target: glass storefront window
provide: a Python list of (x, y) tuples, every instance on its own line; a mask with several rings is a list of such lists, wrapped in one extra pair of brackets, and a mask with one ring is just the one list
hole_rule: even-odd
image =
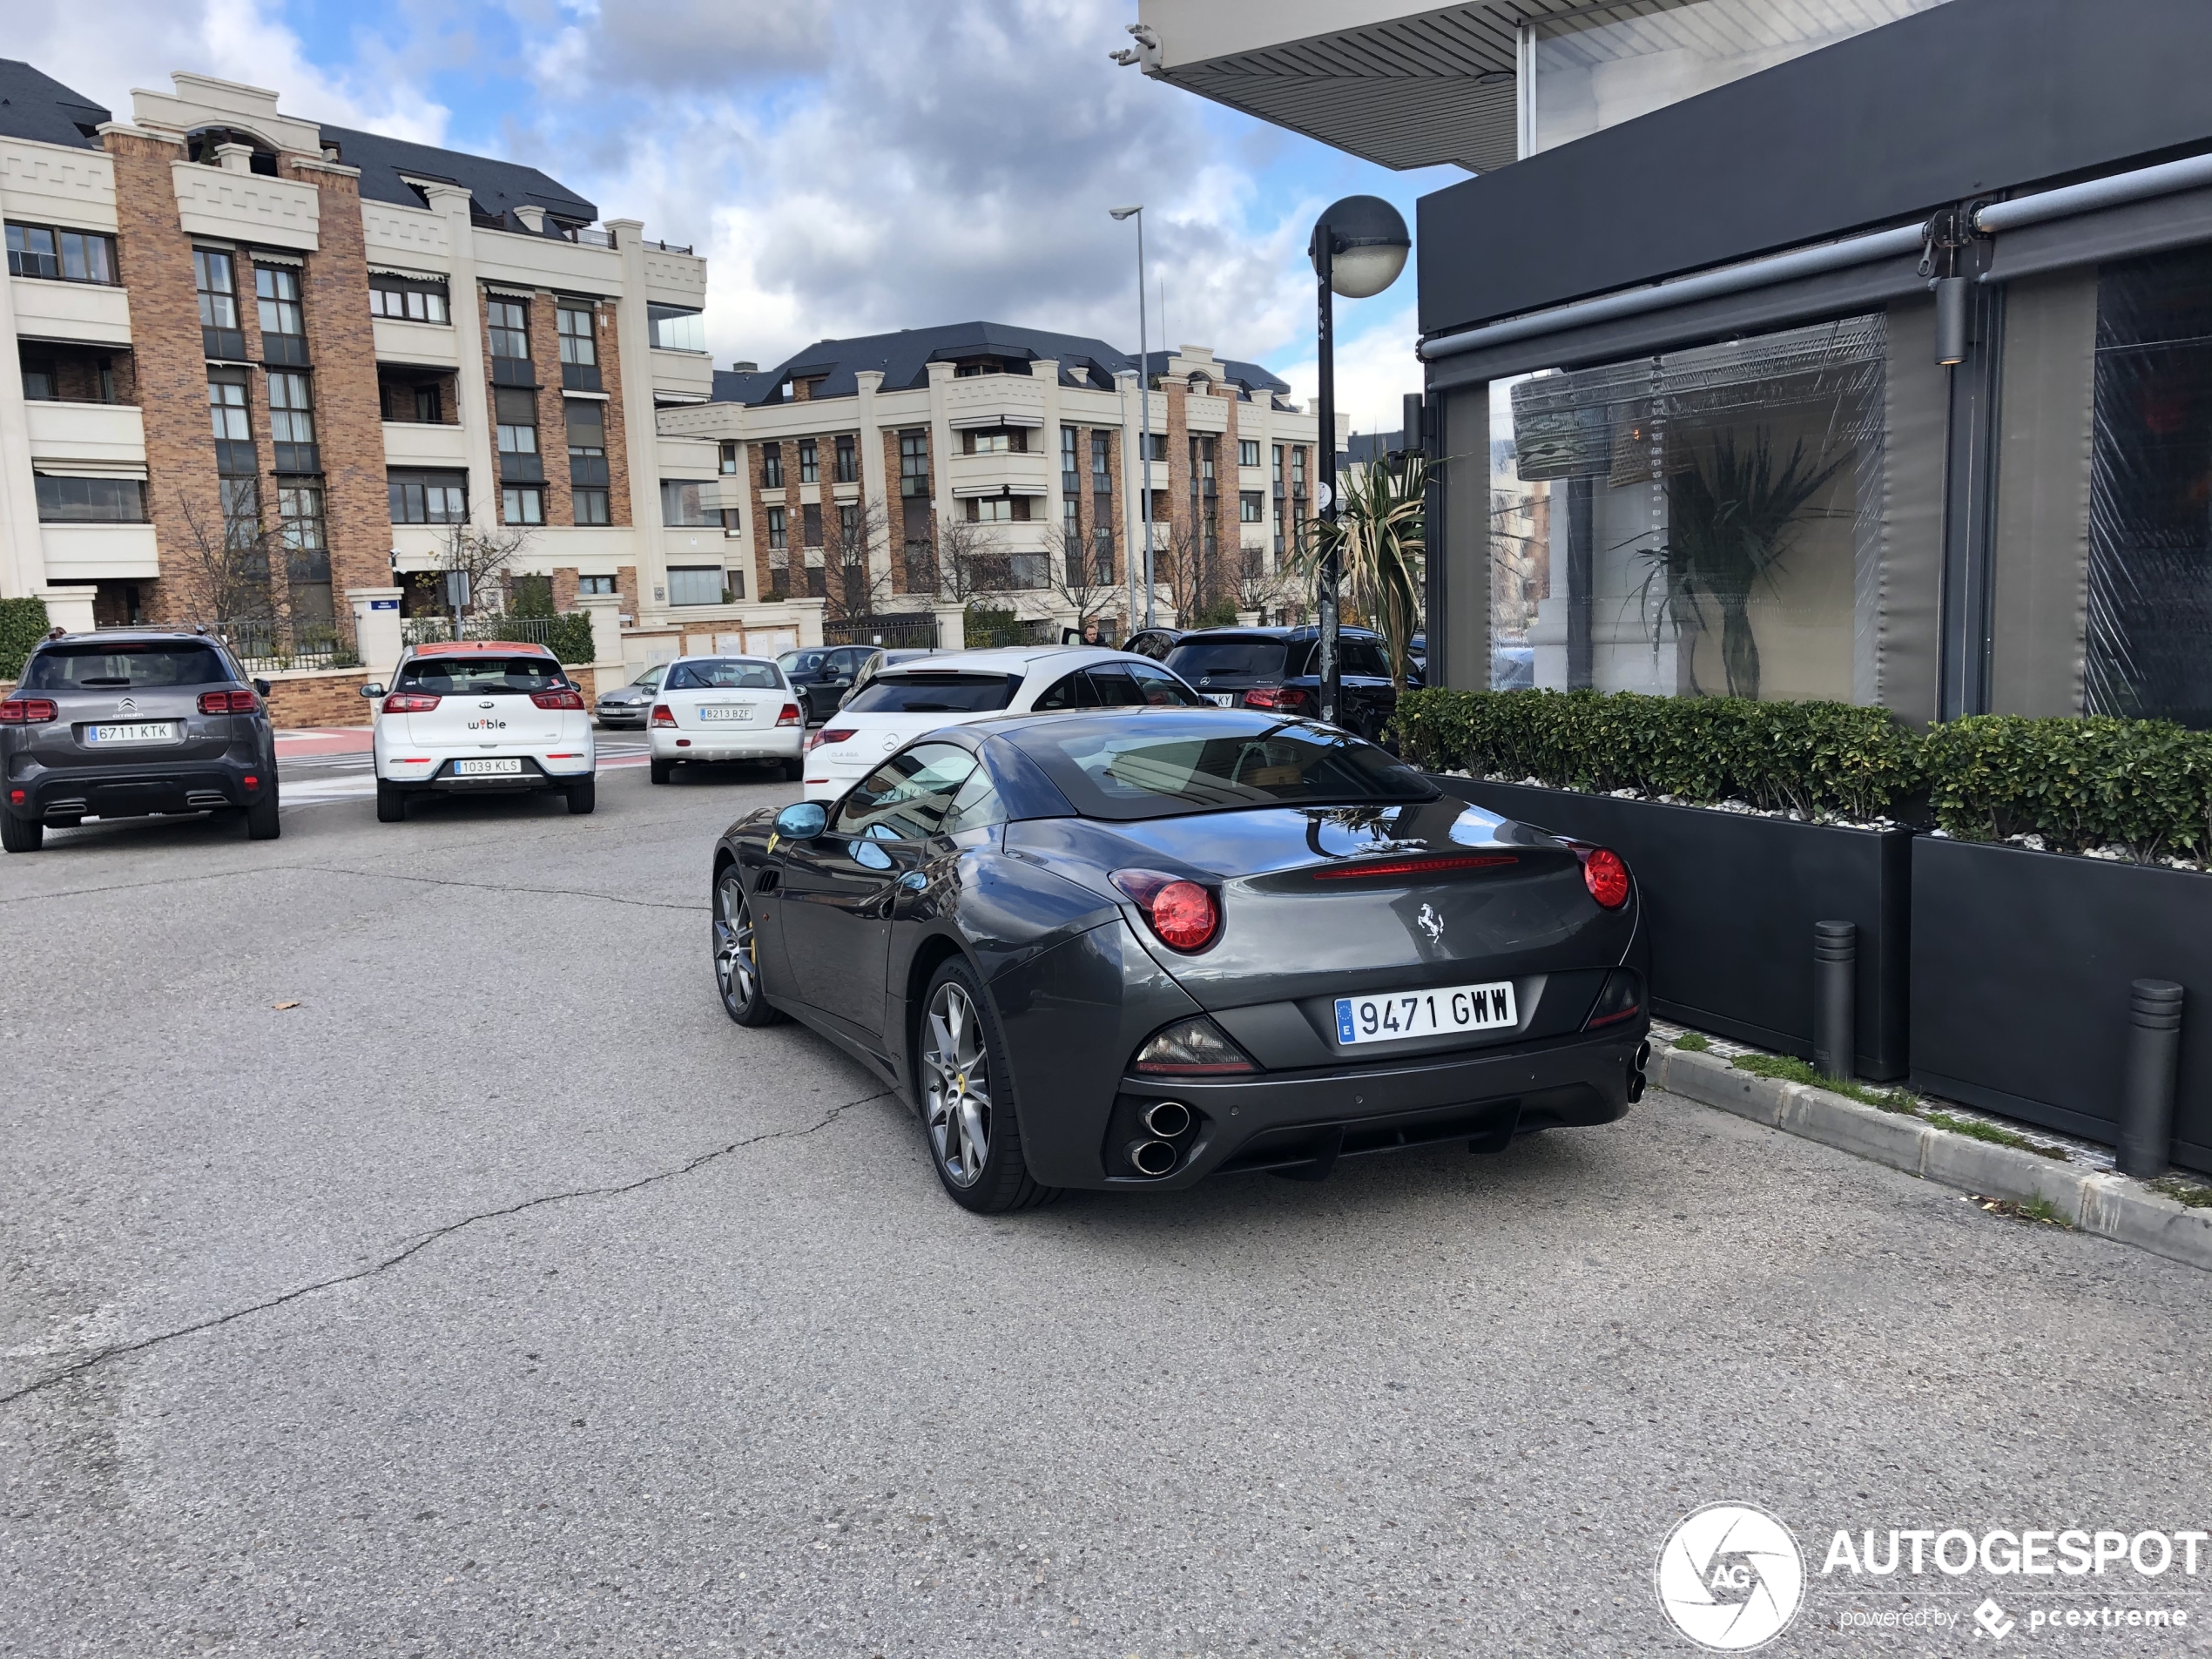
[(1885, 321), (1874, 314), (1577, 371), (1530, 376), (1491, 388), (1491, 685), (1873, 702), (1878, 619)]

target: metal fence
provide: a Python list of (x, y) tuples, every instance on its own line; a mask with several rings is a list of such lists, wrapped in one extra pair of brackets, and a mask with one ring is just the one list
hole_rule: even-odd
[(894, 616), (860, 618), (840, 624), (826, 623), (822, 631), (825, 645), (879, 645), (889, 649), (933, 648), (937, 643), (936, 624), (933, 616)]
[[(458, 638), (463, 641), (487, 641), (551, 645), (555, 641), (555, 631), (563, 624), (557, 617), (516, 617), (496, 613), (467, 617), (462, 623)], [(404, 645), (418, 645), (449, 642), (456, 639), (454, 617), (445, 615), (430, 615), (403, 618), (401, 636)]]
[(210, 631), (220, 637), (249, 671), (278, 672), (359, 666), (360, 659), (352, 642), (341, 636), (334, 624), (285, 622), (273, 617), (221, 621), (210, 624)]

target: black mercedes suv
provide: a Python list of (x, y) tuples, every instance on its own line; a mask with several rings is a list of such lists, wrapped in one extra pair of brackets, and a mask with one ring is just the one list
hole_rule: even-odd
[(87, 816), (109, 819), (241, 809), (252, 840), (274, 839), (280, 833), (273, 729), (264, 705), (267, 682), (249, 679), (221, 640), (198, 631), (132, 629), (49, 636), (28, 655), (17, 686), (0, 701), (0, 843), (10, 853), (38, 850), (45, 826), (74, 826)]

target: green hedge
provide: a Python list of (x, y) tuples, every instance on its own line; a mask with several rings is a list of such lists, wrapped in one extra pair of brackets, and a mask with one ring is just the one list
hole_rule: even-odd
[(588, 612), (563, 613), (556, 617), (548, 638), (548, 645), (563, 664), (589, 664), (594, 662), (596, 654), (590, 616)]
[(1928, 823), (1962, 840), (1992, 840), (2033, 833), (2052, 850), (2075, 853), (2111, 846), (2144, 862), (2168, 855), (2202, 859), (2212, 846), (2212, 737), (2164, 722), (2089, 718), (1970, 717), (1916, 732), (1885, 710), (1821, 702), (1792, 703), (1541, 691), (1469, 692), (1436, 689), (1409, 692), (1401, 701), (1395, 727), (1406, 758), (1432, 770), (1455, 770), (1600, 792), (1627, 789), (1702, 805), (1734, 800), (1816, 818), (1900, 818)]
[(30, 649), (49, 631), (50, 624), (44, 601), (35, 597), (0, 599), (0, 681), (15, 681)]

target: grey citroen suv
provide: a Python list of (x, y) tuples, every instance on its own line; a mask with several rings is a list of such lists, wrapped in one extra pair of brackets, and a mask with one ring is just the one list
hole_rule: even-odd
[(273, 729), (264, 703), (268, 683), (249, 678), (221, 640), (196, 631), (137, 629), (49, 636), (28, 655), (17, 686), (0, 701), (0, 842), (10, 853), (38, 850), (45, 826), (74, 826), (87, 816), (108, 819), (208, 811), (242, 810), (251, 839), (274, 839), (280, 833)]

